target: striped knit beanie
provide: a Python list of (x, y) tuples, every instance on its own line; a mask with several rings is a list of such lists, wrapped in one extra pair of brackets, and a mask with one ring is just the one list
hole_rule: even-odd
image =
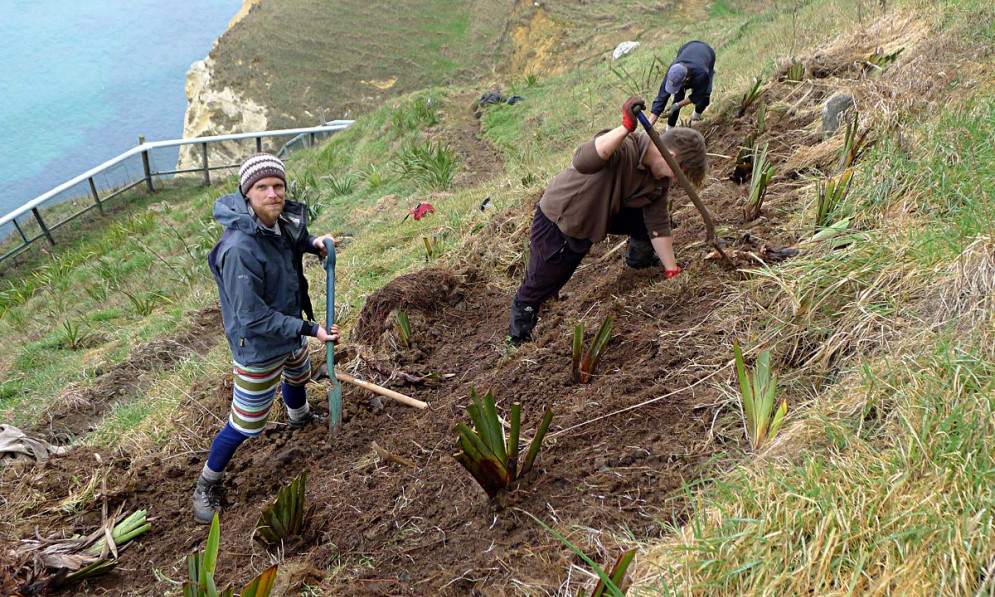
[(239, 172), (240, 186), (243, 194), (246, 195), (256, 182), (267, 177), (277, 177), (281, 179), (286, 183), (285, 168), (283, 162), (275, 156), (267, 153), (256, 153), (251, 155), (241, 164)]

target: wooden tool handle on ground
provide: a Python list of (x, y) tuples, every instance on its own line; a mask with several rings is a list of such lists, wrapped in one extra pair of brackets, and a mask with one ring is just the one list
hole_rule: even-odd
[(680, 185), (685, 191), (702, 216), (706, 230), (707, 241), (717, 250), (720, 255), (728, 261), (728, 257), (723, 250), (722, 241), (716, 235), (713, 221), (709, 212), (700, 199), (694, 187), (682, 171), (659, 134), (650, 123), (645, 114), (640, 111), (636, 114), (640, 123), (671, 169)]
[(335, 378), (341, 381), (352, 384), (378, 394), (392, 399), (407, 405), (422, 409), (428, 408), (428, 404), (405, 395), (363, 380), (358, 379), (352, 376), (335, 370)]

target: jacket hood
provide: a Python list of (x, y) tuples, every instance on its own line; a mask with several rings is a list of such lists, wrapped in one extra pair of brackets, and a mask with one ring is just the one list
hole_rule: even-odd
[[(246, 198), (240, 191), (220, 197), (214, 204), (213, 215), (218, 222), (227, 229), (235, 229), (247, 234), (260, 234), (264, 229), (251, 212)], [(292, 238), (296, 238), (300, 232), (306, 225), (306, 210), (304, 205), (289, 199), (285, 201), (284, 210), (279, 220), (288, 230)]]

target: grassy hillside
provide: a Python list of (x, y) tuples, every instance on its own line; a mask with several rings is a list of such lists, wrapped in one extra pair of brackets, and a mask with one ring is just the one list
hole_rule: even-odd
[[(243, 584), (271, 558), (280, 560), (283, 594), (570, 594), (593, 583), (588, 566), (523, 514), (534, 514), (604, 565), (623, 548), (639, 547), (630, 594), (987, 594), (990, 590), (993, 459), (992, 348), (993, 218), (995, 103), (991, 99), (995, 12), (982, 1), (886, 3), (814, 0), (807, 2), (686, 3), (668, 9), (559, 2), (515, 6), (504, 39), (543, 40), (547, 49), (523, 53), (505, 45), (508, 74), (490, 76), (527, 98), (522, 104), (488, 106), (478, 122), (468, 107), (483, 85), (429, 87), (400, 97), (290, 164), (297, 197), (308, 202), (316, 217), (311, 229), (341, 238), (336, 302), (346, 339), (335, 361), (354, 373), (431, 402), (423, 415), (392, 404), (377, 411), (358, 390), (347, 389), (344, 437), (288, 434), (274, 410), (274, 427), (235, 456), (218, 574)], [(90, 532), (99, 524), (103, 480), (112, 506), (149, 507), (154, 531), (123, 555), (122, 570), (84, 589), (119, 595), (179, 594), (183, 555), (202, 545), (207, 533), (188, 522), (188, 494), (230, 398), (230, 361), (204, 256), (221, 232), (210, 216), (211, 203), (236, 183), (229, 178), (221, 189), (175, 188), (146, 199), (151, 209), (116, 219), (60, 246), (45, 266), (12, 280), (1, 296), (0, 419), (73, 449), (44, 465), (18, 464), (0, 471), (0, 549), (37, 533)], [(661, 66), (687, 38), (708, 39), (719, 51), (715, 95), (701, 127), (713, 155), (711, 176), (702, 192), (738, 265), (731, 269), (709, 259), (698, 217), (678, 192), (675, 241), (684, 274), (672, 281), (622, 268), (616, 237), (597, 247), (540, 323), (538, 342), (515, 351), (504, 346), (505, 309), (523, 272), (532, 207), (548, 178), (567, 165), (577, 144), (618, 121), (618, 107), (629, 93), (654, 94)], [(532, 430), (541, 404), (553, 403), (557, 414), (535, 475), (493, 504), (450, 459), (470, 387), (495, 389), (502, 411), (514, 399), (526, 405), (525, 429)], [(854, 162), (853, 186), (828, 218), (850, 223), (832, 242), (814, 242), (817, 186), (840, 173), (843, 131), (823, 140), (819, 130), (824, 100), (839, 92), (852, 94), (868, 144)], [(756, 452), (743, 432), (732, 358), (733, 339), (743, 346), (750, 364), (769, 349), (790, 414), (782, 433)], [(263, 502), (306, 467), (316, 527), (307, 541), (274, 555), (245, 543)], [(777, 169), (758, 221), (742, 221), (746, 188), (729, 181), (738, 147), (756, 126), (759, 105), (766, 106), (766, 129), (758, 134)], [(596, 383), (581, 388), (568, 382), (569, 338), (577, 321), (594, 328), (608, 314), (619, 322)], [(414, 349), (401, 346), (389, 318), (367, 339), (369, 313), (408, 309), (419, 337)], [(407, 41), (444, 47), (447, 34), (474, 28), (459, 6), (427, 19), (438, 36)], [(324, 271), (315, 259), (305, 263), (319, 320), (324, 318)], [(618, 42), (637, 37), (643, 46), (611, 68), (601, 60)], [(764, 82), (762, 99), (738, 117), (740, 97), (756, 75)], [(413, 470), (377, 459), (370, 440), (417, 462)], [(864, 62), (876, 50), (901, 53), (894, 65), (877, 75)], [(421, 221), (401, 221), (408, 209), (428, 199), (438, 211)], [(791, 57), (807, 65), (802, 82), (784, 80)], [(24, 567), (0, 569), (0, 584), (24, 579)], [(789, 245), (800, 254), (777, 264), (765, 256)], [(311, 402), (321, 406), (326, 387), (310, 385)], [(459, 70), (440, 60), (425, 77)], [(325, 18), (300, 11), (296, 26)], [(560, 33), (528, 38), (533, 26)], [(318, 44), (307, 57), (334, 55)]]

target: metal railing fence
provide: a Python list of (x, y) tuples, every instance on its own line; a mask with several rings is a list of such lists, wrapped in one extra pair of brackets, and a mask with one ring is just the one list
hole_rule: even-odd
[[(201, 173), (206, 186), (211, 185), (211, 171), (238, 169), (239, 164), (211, 162), (209, 149), (213, 144), (243, 142), (245, 153), (263, 150), (263, 140), (267, 139), (269, 145), (276, 146), (280, 139), (292, 137), (278, 152), (282, 157), (298, 149), (309, 147), (352, 124), (353, 120), (336, 120), (314, 127), (244, 133), (141, 143), (135, 147), (89, 170), (29, 201), (0, 218), (0, 251), (5, 250), (0, 262), (18, 254), (43, 237), (54, 246), (53, 231), (95, 209), (103, 216), (106, 202), (144, 183), (147, 192), (155, 192), (154, 180), (181, 174)], [(188, 145), (200, 145), (201, 162), (198, 167), (178, 169), (176, 155), (179, 148)], [(44, 209), (49, 211), (49, 217), (43, 216)]]

